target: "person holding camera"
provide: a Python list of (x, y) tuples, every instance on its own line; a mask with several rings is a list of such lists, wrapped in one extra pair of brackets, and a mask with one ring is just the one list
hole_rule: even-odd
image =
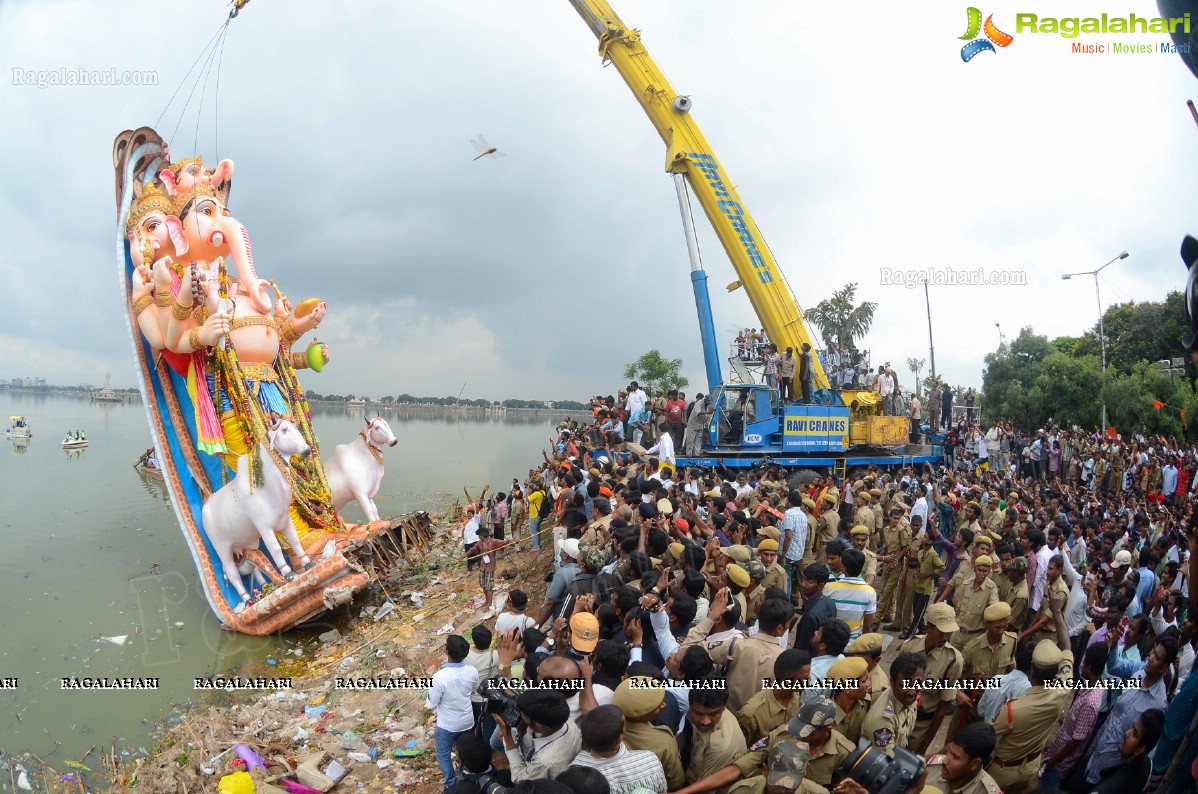
[(581, 733), (570, 717), (570, 709), (563, 691), (539, 688), (523, 691), (517, 696), (515, 704), (520, 716), (519, 724), (511, 727), (500, 712), (494, 715), (508, 760), (513, 781), (517, 783), (524, 780), (553, 778), (571, 765), (581, 749)]

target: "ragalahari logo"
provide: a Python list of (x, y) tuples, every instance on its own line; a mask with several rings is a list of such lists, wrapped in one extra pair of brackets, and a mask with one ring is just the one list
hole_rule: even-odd
[[(1012, 43), (1013, 37), (997, 28), (993, 22), (993, 15), (987, 16), (983, 25), (981, 10), (970, 6), (967, 10), (967, 29), (964, 35), (958, 37), (969, 42), (961, 48), (961, 57), (963, 61), (967, 62), (980, 53), (985, 51), (996, 52), (995, 46), (1005, 47)], [(979, 33), (984, 33), (984, 37), (979, 37)]]

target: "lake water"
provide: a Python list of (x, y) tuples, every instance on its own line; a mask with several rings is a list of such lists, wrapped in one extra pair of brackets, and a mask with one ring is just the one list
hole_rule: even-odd
[[(9, 753), (32, 751), (43, 757), (61, 743), (54, 759), (78, 759), (93, 743), (147, 747), (154, 727), (172, 705), (194, 697), (193, 677), (230, 670), (245, 662), (263, 660), (284, 641), (277, 637), (250, 637), (222, 631), (199, 590), (198, 577), (161, 481), (135, 471), (133, 464), (151, 443), (143, 404), (92, 403), (83, 399), (0, 392), (0, 415), (26, 415), (34, 433), (29, 443), (5, 439), (0, 454), (0, 527), (5, 540), (0, 562), (0, 678), (17, 677), (17, 689), (0, 690), (0, 750)], [(447, 412), (432, 415), (392, 411), (383, 413), (400, 443), (385, 452), (388, 470), (376, 502), (383, 517), (443, 506), (466, 485), (474, 495), (486, 484), (503, 491), (514, 476), (523, 480), (546, 444), (553, 422), (549, 417), (493, 417)], [(351, 440), (364, 425), (363, 409), (313, 408), (313, 422), (326, 450)], [(141, 693), (61, 690), (63, 676), (159, 677), (160, 689)], [(85, 450), (66, 452), (59, 445), (67, 429), (83, 429), (91, 443)], [(347, 520), (363, 520), (355, 503), (346, 510)], [(127, 637), (122, 645), (105, 638)]]

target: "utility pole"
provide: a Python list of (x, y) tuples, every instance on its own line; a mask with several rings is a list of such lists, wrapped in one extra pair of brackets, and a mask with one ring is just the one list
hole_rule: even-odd
[(931, 373), (930, 377), (934, 382), (936, 379), (936, 372), (932, 331), (932, 326), (930, 308), (930, 301), (927, 280), (924, 281), (925, 293), (925, 303), (927, 307), (928, 326), (929, 336), (930, 362)]

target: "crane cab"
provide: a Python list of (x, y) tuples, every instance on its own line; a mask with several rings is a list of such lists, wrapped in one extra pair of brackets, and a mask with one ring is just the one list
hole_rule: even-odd
[(805, 453), (834, 453), (846, 451), (849, 445), (849, 408), (842, 404), (781, 405), (779, 390), (760, 384), (719, 385), (713, 392), (711, 403), (713, 408), (708, 427), (707, 446), (714, 452), (753, 451), (762, 454)]

